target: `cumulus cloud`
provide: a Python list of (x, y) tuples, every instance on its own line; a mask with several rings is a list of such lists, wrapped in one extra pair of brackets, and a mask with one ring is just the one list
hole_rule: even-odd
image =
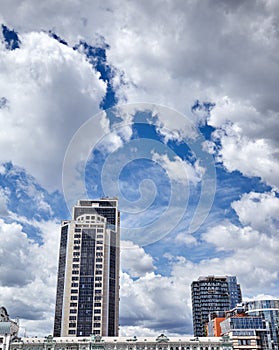
[[(120, 296), (121, 300), (120, 309), (122, 323), (121, 327), (132, 326), (138, 327), (142, 330), (146, 328), (152, 329), (158, 332), (162, 330), (168, 330), (168, 333), (182, 333), (187, 331), (187, 326), (190, 316), (187, 311), (185, 298), (184, 287), (175, 283), (173, 279), (149, 273), (135, 281), (127, 274), (124, 272), (121, 276), (121, 283)], [(170, 317), (171, 314), (175, 317)]]
[(127, 272), (132, 277), (139, 277), (143, 276), (147, 273), (153, 272), (155, 268), (153, 264), (153, 260), (152, 256), (146, 253), (143, 248), (137, 245), (130, 241), (121, 241), (121, 270)]
[(31, 242), (28, 239), (26, 234), (22, 231), (22, 227), (19, 225), (14, 223), (10, 224), (6, 224), (2, 219), (0, 222), (1, 245), (0, 252), (2, 261), (5, 261), (5, 264), (1, 267), (0, 278), (2, 287), (18, 286), (25, 285), (31, 282), (34, 277), (33, 270), (28, 268), (30, 267), (29, 262), (31, 255), (30, 247), (32, 246)]
[(173, 160), (169, 159), (168, 155), (166, 154), (161, 155), (155, 152), (153, 152), (152, 160), (159, 163), (166, 171), (170, 179), (182, 184), (186, 185), (190, 182), (196, 185), (201, 179), (204, 169), (200, 166), (197, 160), (193, 165), (188, 162), (183, 160), (176, 155)]
[(277, 135), (278, 135), (278, 114), (269, 110), (264, 114), (261, 113), (251, 104), (236, 102), (226, 98), (219, 104), (217, 103), (211, 114), (209, 122), (213, 126), (217, 128), (214, 134), (215, 140), (219, 141), (221, 145), (217, 153), (219, 159), (229, 171), (239, 170), (245, 175), (251, 177), (256, 176), (260, 177), (263, 181), (272, 186), (278, 188), (278, 181), (279, 167), (278, 159), (279, 147)]
[(277, 216), (279, 203), (273, 192), (269, 193), (259, 193), (251, 192), (242, 196), (240, 200), (232, 203), (232, 207), (236, 210), (240, 223), (239, 227), (228, 220), (223, 221), (222, 223), (207, 230), (203, 237), (206, 242), (213, 244), (217, 251), (223, 251), (229, 254), (222, 263), (222, 267), (232, 264), (229, 269), (230, 273), (234, 270), (241, 279), (243, 285), (246, 289), (247, 293), (256, 292), (260, 293), (259, 286), (268, 292), (267, 286), (274, 286), (278, 277), (277, 266), (277, 254), (279, 246), (278, 227), (278, 220)]
[(2, 219), (0, 232), (1, 238), (1, 245), (0, 252), (2, 261), (5, 261), (0, 270), (1, 280), (0, 290), (1, 296), (1, 303), (6, 306), (13, 318), (19, 316), (21, 326), (26, 328), (28, 335), (34, 331), (33, 335), (44, 334), (44, 332), (49, 333), (52, 328), (54, 309), (57, 268), (58, 255), (59, 227), (56, 222), (32, 222), (35, 228), (41, 231), (44, 244), (40, 245), (28, 238), (21, 225), (14, 223), (7, 224)]
[[(260, 176), (265, 181), (273, 186), (278, 186), (278, 153), (277, 128), (278, 103), (276, 94), (278, 83), (275, 78), (278, 67), (276, 59), (278, 46), (274, 23), (277, 19), (274, 2), (265, 0), (254, 2), (239, 1), (233, 6), (224, 0), (213, 3), (203, 2), (173, 4), (166, 1), (159, 6), (154, 1), (142, 4), (126, 2), (120, 5), (108, 1), (105, 6), (98, 2), (92, 4), (86, 0), (78, 10), (81, 16), (75, 17), (78, 3), (72, 3), (65, 8), (58, 1), (53, 12), (53, 5), (32, 4), (26, 0), (23, 6), (16, 6), (11, 12), (12, 4), (3, 6), (2, 15), (7, 23), (17, 24), (18, 28), (27, 31), (42, 28), (47, 30), (54, 27), (58, 33), (71, 42), (76, 42), (81, 37), (95, 43), (97, 39), (91, 36), (95, 32), (104, 37), (110, 47), (107, 53), (109, 62), (115, 66), (119, 75), (115, 74), (115, 88), (121, 101), (133, 102), (137, 101), (161, 103), (175, 108), (197, 122), (206, 116), (198, 116), (190, 112), (196, 99), (216, 103), (208, 122), (214, 127), (224, 129), (225, 121), (230, 120), (237, 134), (228, 136), (226, 131), (221, 136), (220, 158), (229, 171), (238, 170), (249, 176)], [(251, 149), (257, 149), (254, 163), (245, 160), (251, 159)], [(172, 124), (172, 117), (168, 116), (163, 124), (167, 127)], [(179, 134), (185, 129), (180, 125), (176, 127)]]
[(175, 242), (178, 244), (185, 244), (186, 246), (197, 245), (198, 243), (196, 238), (192, 235), (191, 234), (179, 233), (175, 238)]
[(242, 195), (241, 199), (232, 203), (231, 206), (236, 212), (242, 224), (251, 226), (252, 229), (257, 230), (268, 233), (274, 236), (278, 233), (279, 225), (278, 226), (279, 198), (275, 196), (275, 192), (267, 192), (263, 193), (251, 192)]
[(68, 144), (77, 128), (89, 117), (98, 111), (98, 106), (104, 94), (105, 87), (98, 75), (81, 54), (51, 38), (47, 34), (40, 32), (32, 32), (21, 36), (22, 45), (19, 50), (9, 51), (2, 47), (0, 53), (1, 67), (1, 82), (0, 89), (5, 92), (5, 96), (9, 101), (9, 108), (0, 109), (1, 137), (2, 161), (11, 161), (25, 168), (35, 176), (40, 183), (52, 189), (60, 188), (61, 169), (65, 151)]

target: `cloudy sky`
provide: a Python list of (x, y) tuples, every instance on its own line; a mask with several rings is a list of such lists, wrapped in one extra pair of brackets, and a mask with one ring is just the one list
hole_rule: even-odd
[(57, 270), (60, 220), (69, 218), (69, 209), (80, 197), (118, 196), (122, 221), (120, 332), (123, 336), (168, 334), (177, 335), (192, 334), (190, 283), (202, 275), (236, 275), (245, 298), (268, 296), (279, 298), (278, 292), (279, 134), (278, 120), (279, 114), (279, 4), (277, 0), (208, 0), (88, 1), (2, 0), (0, 12), (1, 33), (0, 56), (0, 305), (4, 305), (12, 318), (20, 317), (21, 334), (42, 335), (52, 334)]

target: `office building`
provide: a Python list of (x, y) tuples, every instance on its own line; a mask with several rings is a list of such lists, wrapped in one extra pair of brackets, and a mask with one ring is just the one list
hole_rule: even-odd
[(118, 204), (117, 199), (104, 198), (99, 200), (81, 200), (73, 207), (72, 220), (63, 221), (61, 225), (61, 235), (59, 259), (54, 329), (54, 337), (60, 337), (74, 336), (81, 337), (88, 336), (92, 334), (103, 336), (117, 336), (119, 320), (119, 246), (120, 236)]
[(192, 309), (194, 336), (206, 336), (206, 326), (209, 320), (209, 314), (214, 312), (231, 310), (230, 309), (236, 306), (236, 304), (241, 302), (242, 300), (241, 290), (239, 285), (235, 276), (206, 276), (208, 277), (200, 276), (197, 281), (193, 281), (191, 285)]
[(274, 349), (279, 350), (279, 299), (264, 299), (262, 300), (256, 300), (248, 301), (243, 303), (245, 311), (249, 316), (260, 317), (262, 318), (265, 325), (266, 331), (267, 332), (266, 337), (266, 348), (270, 349)]
[(220, 323), (221, 330), (221, 334), (229, 336), (233, 343), (233, 348), (237, 350), (246, 349), (268, 349), (266, 340), (267, 332), (263, 318), (260, 316), (251, 316), (246, 313), (242, 303), (242, 305), (239, 304), (237, 307), (227, 312), (225, 320)]

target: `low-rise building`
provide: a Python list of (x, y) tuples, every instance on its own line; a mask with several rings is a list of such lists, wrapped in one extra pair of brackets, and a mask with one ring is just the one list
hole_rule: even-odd
[(233, 348), (236, 350), (257, 350), (261, 349), (263, 350), (268, 349), (266, 342), (266, 329), (264, 321), (262, 317), (258, 316), (251, 316), (244, 312), (243, 306), (239, 306), (226, 313), (226, 319), (220, 323), (221, 331), (221, 335), (228, 335), (232, 339), (233, 343)]
[(107, 337), (95, 336), (93, 335), (89, 337), (54, 337), (50, 336), (43, 338), (24, 338), (18, 339), (11, 343), (10, 350), (94, 350), (175, 350), (232, 350), (232, 343), (229, 337), (168, 337), (163, 334), (157, 337)]
[(223, 311), (216, 311), (218, 312), (213, 312), (209, 314), (209, 321), (207, 325), (207, 336), (212, 337), (219, 337), (222, 335), (221, 326), (220, 327), (221, 322), (225, 320), (225, 312)]
[(1, 307), (0, 310), (0, 350), (9, 350), (10, 342), (14, 340), (17, 336), (19, 327), (18, 328), (18, 324), (14, 321), (10, 320), (9, 316), (5, 307)]

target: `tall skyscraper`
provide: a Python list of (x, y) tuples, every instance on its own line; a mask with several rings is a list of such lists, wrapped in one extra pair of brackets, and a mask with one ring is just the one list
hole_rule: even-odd
[(201, 276), (197, 281), (193, 281), (191, 285), (192, 306), (193, 326), (195, 336), (206, 336), (206, 325), (209, 319), (209, 314), (214, 312), (230, 310), (236, 306), (236, 304), (241, 302), (242, 300), (241, 290), (239, 285), (235, 276), (209, 276), (205, 277)]
[(88, 336), (92, 334), (104, 336), (117, 336), (119, 320), (119, 248), (120, 234), (118, 204), (118, 200), (105, 198), (98, 200), (79, 200), (77, 205), (73, 207), (72, 220), (62, 221), (57, 286), (56, 304), (54, 326), (54, 336)]

